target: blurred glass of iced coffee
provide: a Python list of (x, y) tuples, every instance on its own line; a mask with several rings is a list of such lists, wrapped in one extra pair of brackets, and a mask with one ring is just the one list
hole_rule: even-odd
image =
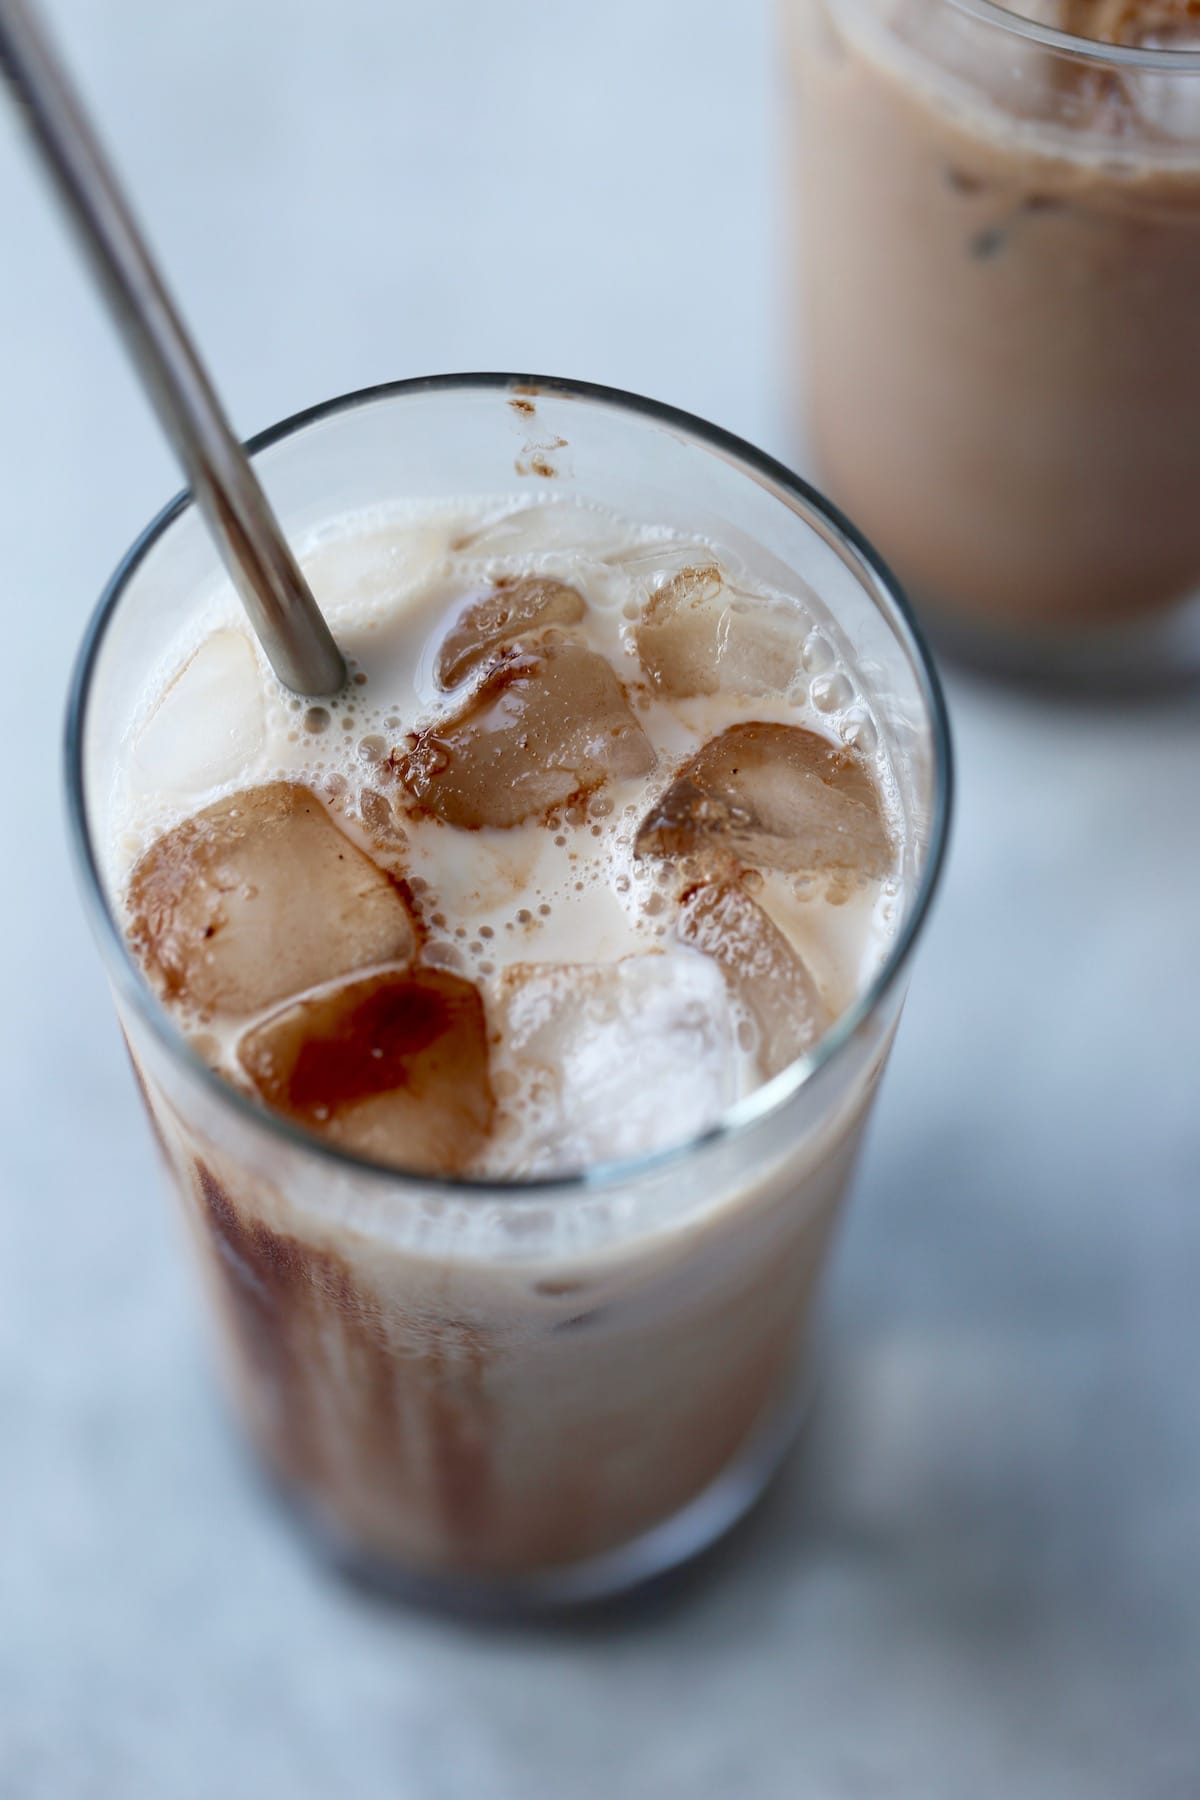
[(194, 509), (180, 504), (154, 526), (114, 580), (81, 664), (72, 723), (72, 801), (87, 885), (140, 1083), (213, 1300), (229, 1388), (248, 1435), (290, 1503), (343, 1558), (406, 1590), (473, 1604), (524, 1606), (607, 1594), (692, 1555), (751, 1502), (791, 1438), (805, 1384), (811, 1301), (901, 1005), (907, 962), (934, 884), (945, 831), (948, 753), (937, 686), (902, 602), (864, 544), (781, 468), (697, 422), (621, 395), (494, 378), (418, 382), (336, 403), (275, 433), (259, 454), (264, 476), (354, 674), (344, 693), (317, 705), (282, 690), (251, 636)]
[(783, 0), (793, 83), (800, 324), (808, 430), (821, 481), (869, 532), (947, 642), (988, 659), (1084, 669), (1110, 652), (1133, 669), (1155, 642), (1182, 641), (1200, 588), (1200, 12), (1198, 0), (1025, 0), (1006, 8), (981, 0)]

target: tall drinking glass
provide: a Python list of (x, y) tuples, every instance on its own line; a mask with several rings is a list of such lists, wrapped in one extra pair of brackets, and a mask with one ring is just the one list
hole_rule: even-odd
[(279, 517), (295, 543), (342, 515), (403, 500), (519, 496), (548, 482), (630, 519), (707, 535), (823, 615), (829, 661), (848, 670), (886, 746), (902, 819), (901, 916), (883, 966), (815, 1048), (678, 1150), (551, 1179), (501, 1182), (408, 1175), (341, 1151), (259, 1107), (204, 1066), (151, 992), (129, 951), (110, 851), (112, 771), (126, 749), (132, 709), (188, 612), (218, 576), (211, 544), (193, 506), (181, 496), (146, 530), (110, 583), (82, 650), (71, 703), (68, 750), (70, 813), (84, 888), (141, 1089), (206, 1280), (230, 1394), (248, 1437), (295, 1509), (344, 1560), (411, 1594), (501, 1608), (563, 1603), (616, 1591), (692, 1556), (748, 1507), (792, 1438), (804, 1385), (810, 1309), (834, 1223), (900, 1012), (910, 958), (936, 883), (946, 832), (950, 761), (940, 689), (900, 592), (856, 531), (785, 469), (731, 436), (663, 406), (583, 384), (495, 375), (404, 382), (339, 399), (270, 430), (251, 447)]

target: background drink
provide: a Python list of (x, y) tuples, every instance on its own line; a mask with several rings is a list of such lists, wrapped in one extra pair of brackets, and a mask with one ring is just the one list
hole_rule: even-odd
[[(786, 8), (795, 90), (796, 157), (810, 420), (821, 477), (878, 542), (932, 613), (967, 638), (1034, 645), (1031, 660), (1125, 622), (1149, 622), (1192, 594), (1200, 580), (1200, 526), (1193, 501), (1200, 448), (1200, 100), (1200, 29), (1151, 40), (1175, 46), (1140, 67), (1118, 66), (1028, 39), (1010, 12), (948, 0), (886, 5), (883, 0), (796, 0)], [(1074, 22), (1085, 15), (1043, 5), (1038, 17)]]
[[(732, 443), (720, 458), (681, 422), (598, 398), (522, 394), (468, 382), (367, 398), (279, 440), (263, 464), (295, 541), (349, 509), (443, 493), (495, 495), (526, 459), (529, 434), (557, 441), (564, 486), (648, 522), (712, 536), (782, 587), (803, 583), (831, 616), (829, 644), (859, 676), (861, 697), (886, 741), (903, 822), (904, 901), (888, 963), (821, 1047), (807, 1082), (790, 1073), (735, 1106), (715, 1139), (672, 1158), (574, 1182), (514, 1189), (403, 1178), (302, 1139), (181, 1057), (178, 1043), (124, 961), (116, 963), (125, 1021), (165, 1152), (184, 1194), (223, 1318), (231, 1375), (253, 1435), (306, 1510), (347, 1546), (394, 1568), (460, 1582), (479, 1576), (554, 1595), (613, 1585), (689, 1552), (748, 1501), (785, 1438), (809, 1295), (894, 1022), (901, 964), (928, 896), (943, 828), (938, 713), (902, 618), (864, 555), (762, 464), (751, 481)], [(91, 831), (100, 842), (113, 825), (106, 757), (128, 726), (130, 697), (160, 661), (172, 618), (164, 595), (203, 596), (205, 548), (187, 512), (153, 540), (109, 616), (93, 667), (83, 742)], [(111, 944), (117, 899), (110, 884), (104, 928)]]
[[(905, 909), (906, 828), (887, 751), (836, 630), (816, 596), (773, 592), (709, 542), (640, 528), (603, 509), (555, 499), (552, 486), (533, 503), (462, 503), (333, 519), (300, 554), (354, 671), (344, 694), (318, 705), (283, 690), (247, 631), (234, 592), (223, 583), (189, 615), (150, 687), (132, 704), (129, 742), (114, 774), (104, 874), (124, 896), (130, 941), (154, 989), (207, 1064), (332, 1141), (405, 1170), (507, 1177), (559, 1173), (679, 1145), (806, 1051), (878, 974)], [(327, 1084), (316, 1071), (314, 1044), (329, 1047)], [(400, 1052), (411, 1012), (417, 1035)]]

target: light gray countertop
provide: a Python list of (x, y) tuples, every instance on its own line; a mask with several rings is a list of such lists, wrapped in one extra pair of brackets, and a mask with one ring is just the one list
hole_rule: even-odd
[[(626, 1621), (549, 1631), (478, 1630), (381, 1607), (344, 1590), (307, 1560), (245, 1475), (211, 1393), (201, 1316), (67, 867), (58, 794), (58, 721), (69, 660), (94, 597), (126, 543), (178, 482), (6, 114), (0, 126), (0, 542), (4, 631), (22, 672), (5, 705), (9, 854), (1, 889), (5, 999), (0, 1021), (0, 1794), (7, 1800), (374, 1799), (725, 1800), (1194, 1800), (1200, 1786), (1200, 1142), (1197, 966), (1200, 786), (1196, 698), (1132, 708), (1050, 707), (960, 680), (951, 685), (962, 781), (956, 838), (833, 1278), (825, 1385), (806, 1453), (741, 1540), (677, 1597)], [(697, 410), (787, 456), (775, 102), (768, 9), (713, 0), (611, 0), (607, 7), (310, 0), (59, 0), (52, 8), (245, 432), (357, 384), (446, 367), (528, 367), (619, 383)]]

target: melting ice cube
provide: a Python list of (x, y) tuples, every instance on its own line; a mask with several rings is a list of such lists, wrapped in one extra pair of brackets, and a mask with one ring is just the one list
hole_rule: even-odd
[(548, 503), (534, 503), (500, 513), (461, 534), (451, 546), (454, 551), (475, 557), (532, 555), (555, 550), (579, 554), (588, 553), (597, 558), (619, 547), (628, 530), (606, 513), (568, 500), (558, 500)]
[(829, 1022), (828, 1012), (805, 962), (761, 907), (736, 882), (700, 886), (686, 897), (677, 929), (683, 941), (713, 959), (757, 1029), (757, 1058), (763, 1078), (772, 1076), (810, 1049)]
[(718, 969), (703, 957), (679, 951), (626, 957), (610, 964), (512, 965), (497, 978), (494, 1010), (508, 1061), (518, 1077), (517, 1123), (534, 1169), (569, 1169), (643, 1154), (688, 1140), (714, 1121), (735, 1096), (735, 1066), (729, 1001)]
[(661, 690), (680, 697), (730, 691), (756, 696), (786, 692), (800, 668), (802, 643), (810, 624), (799, 611), (750, 599), (731, 588), (717, 563), (711, 562), (682, 569), (650, 595), (634, 635), (642, 667)]
[(489, 1132), (493, 1111), (486, 1021), (480, 992), (469, 982), (442, 969), (414, 968), (379, 972), (292, 1002), (245, 1035), (237, 1048), (241, 1066), (266, 1104), (356, 1153), (408, 1169), (444, 1175), (468, 1170)]
[(263, 745), (265, 730), (262, 684), (256, 653), (243, 632), (222, 628), (204, 641), (171, 682), (136, 740), (130, 762), (134, 782), (142, 791), (187, 796), (206, 792), (247, 769)]
[(506, 653), (456, 712), (414, 736), (408, 749), (394, 758), (401, 781), (419, 808), (461, 828), (508, 827), (593, 792), (607, 780), (643, 775), (653, 767), (655, 754), (631, 710), (621, 682), (605, 658), (574, 642), (561, 641)]
[(503, 579), (465, 608), (440, 649), (435, 670), (439, 686), (445, 690), (456, 686), (469, 674), (513, 641), (549, 627), (576, 624), (584, 617), (585, 602), (577, 590), (560, 581), (536, 576), (509, 581)]
[(707, 743), (683, 768), (644, 820), (636, 839), (636, 855), (693, 860), (703, 869), (728, 872), (737, 864), (808, 874), (829, 873), (868, 878), (883, 877), (892, 862), (892, 848), (878, 791), (866, 765), (858, 756), (801, 727), (758, 721), (735, 725)]
[(416, 948), (413, 924), (401, 887), (343, 834), (314, 793), (302, 785), (278, 782), (239, 792), (198, 813), (159, 838), (136, 863), (128, 888), (131, 940), (150, 977), (165, 998), (179, 1000), (198, 1013), (246, 1017), (290, 995), (372, 964), (407, 961)]

